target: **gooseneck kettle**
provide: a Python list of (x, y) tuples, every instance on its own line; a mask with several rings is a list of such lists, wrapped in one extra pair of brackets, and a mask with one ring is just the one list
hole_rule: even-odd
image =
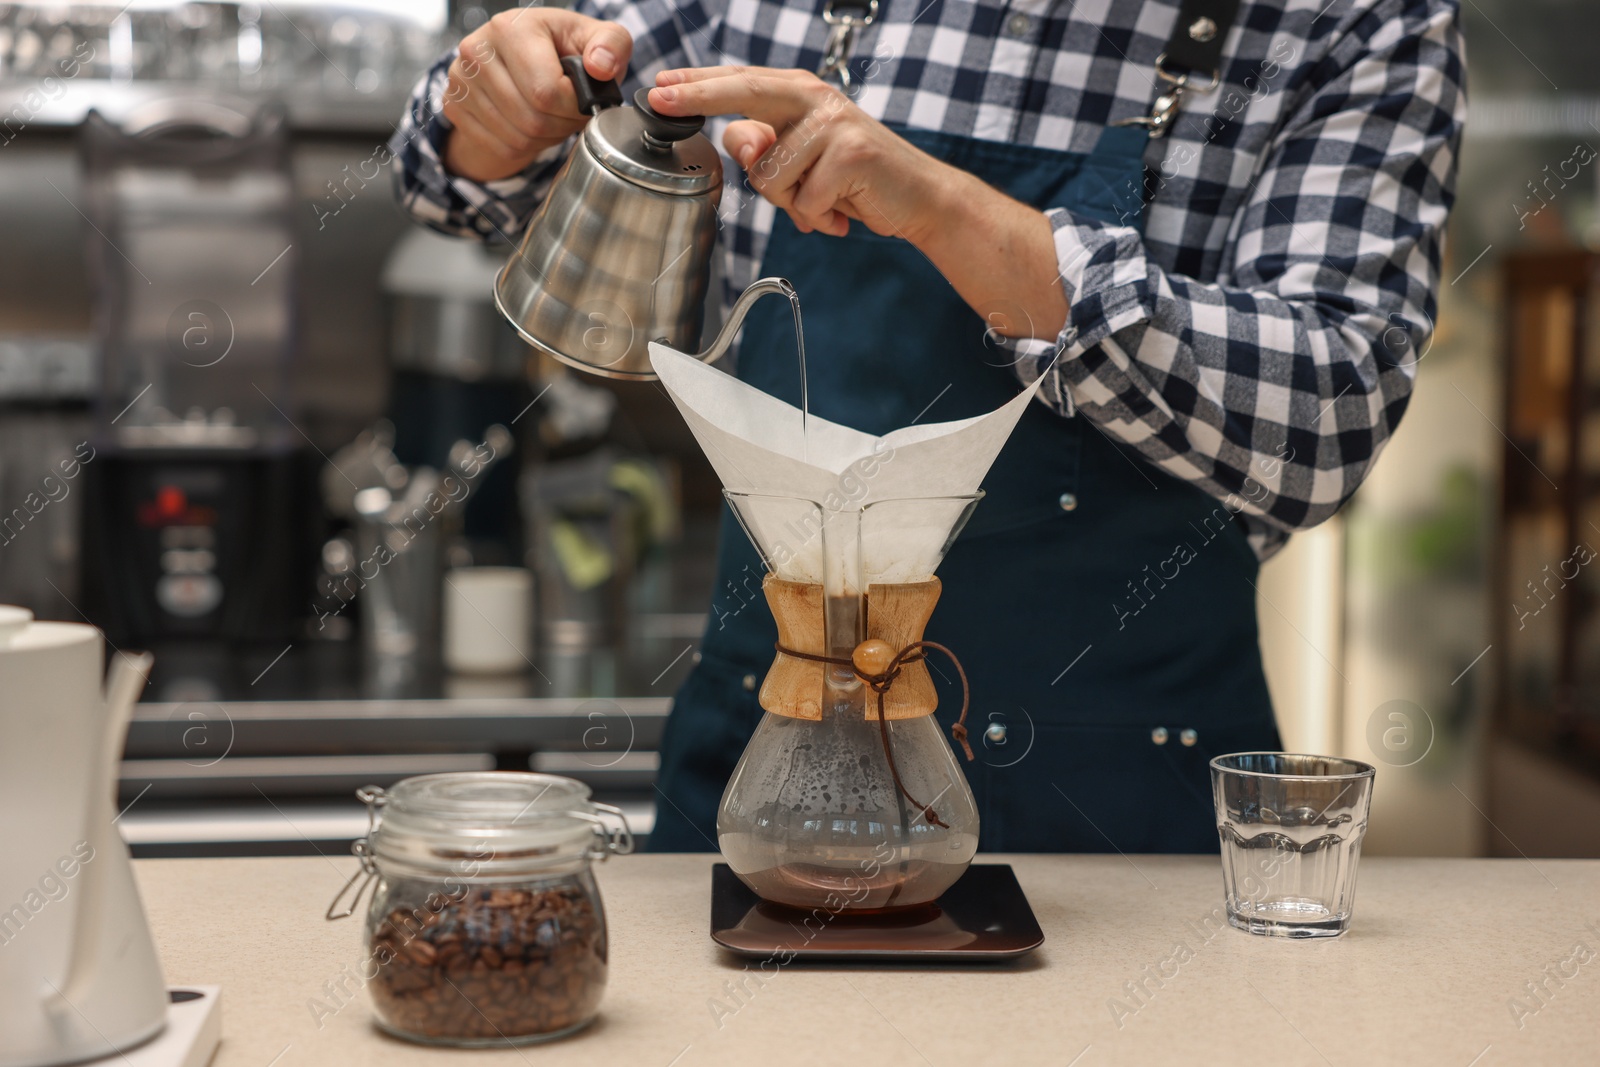
[(159, 1032), (166, 1023), (167, 993), (125, 846), (114, 823), (113, 793), (128, 723), (150, 665), (148, 653), (118, 654), (103, 690), (101, 683), (103, 637), (97, 629), (82, 624), (34, 621), (26, 609), (0, 605), (0, 812), (0, 843), (0, 1067), (41, 1067), (125, 1052)]
[[(653, 341), (690, 353), (698, 348), (717, 228), (723, 171), (719, 154), (702, 132), (704, 118), (663, 116), (649, 106), (646, 89), (637, 90), (631, 107), (625, 107), (618, 83), (594, 81), (584, 70), (581, 57), (568, 56), (561, 63), (577, 94), (580, 109), (591, 117), (495, 284), (496, 306), (529, 345), (583, 371), (620, 379), (653, 380), (646, 346)], [(793, 295), (793, 288), (783, 279), (765, 278), (745, 289), (712, 344), (697, 357), (710, 362), (725, 354), (751, 305), (764, 294)]]

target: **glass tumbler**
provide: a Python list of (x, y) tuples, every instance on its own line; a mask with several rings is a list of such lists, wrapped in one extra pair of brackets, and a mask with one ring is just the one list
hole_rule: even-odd
[(1298, 754), (1255, 752), (1218, 756), (1210, 764), (1229, 923), (1250, 933), (1293, 938), (1330, 937), (1345, 933), (1351, 918), (1361, 844), (1367, 826), (1375, 769), (1369, 764), (1341, 758)]

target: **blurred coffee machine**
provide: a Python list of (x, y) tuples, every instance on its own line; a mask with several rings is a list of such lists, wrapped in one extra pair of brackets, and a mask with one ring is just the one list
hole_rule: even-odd
[(152, 643), (174, 638), (214, 638), (231, 642), (280, 641), (308, 604), (315, 531), (309, 528), (311, 469), (302, 456), (286, 383), (294, 344), (294, 256), (290, 214), (292, 189), (286, 126), (282, 112), (196, 99), (173, 99), (142, 106), (117, 125), (91, 111), (82, 133), (89, 264), (102, 375), (94, 428), (95, 460), (86, 466), (83, 545), (84, 611), (117, 642)]
[[(393, 453), (403, 465), (447, 469), (457, 440), (477, 440), (491, 423), (514, 428), (526, 446), (538, 421), (528, 371), (529, 350), (494, 308), (494, 282), (504, 256), (475, 243), (447, 237), (421, 228), (412, 228), (398, 241), (384, 268), (383, 285), (390, 313), (390, 362), (392, 370), (388, 417), (394, 428)], [(515, 493), (525, 447), (509, 455), (476, 485), (465, 510), (463, 530), (473, 563), (505, 564), (519, 561), (521, 532)]]

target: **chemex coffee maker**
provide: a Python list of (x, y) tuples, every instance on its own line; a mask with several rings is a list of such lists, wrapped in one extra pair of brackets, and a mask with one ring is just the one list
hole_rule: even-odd
[(3, 833), (5, 860), (0, 865), (0, 1067), (34, 1067), (72, 1063), (129, 1050), (160, 1033), (168, 1020), (168, 994), (134, 880), (127, 850), (115, 826), (113, 796), (126, 729), (151, 663), (148, 654), (117, 655), (102, 691), (102, 634), (88, 625), (35, 621), (26, 609), (0, 606), (0, 809), (9, 813)]
[[(1030, 400), (1032, 389), (989, 416), (876, 438), (818, 419), (707, 366), (729, 349), (752, 303), (770, 293), (790, 299), (799, 335), (799, 297), (786, 279), (761, 278), (742, 293), (710, 346), (698, 350), (723, 178), (720, 156), (702, 132), (703, 118), (660, 116), (640, 89), (626, 108), (618, 85), (590, 80), (577, 56), (562, 63), (590, 120), (495, 285), (496, 306), (531, 346), (582, 371), (620, 379), (661, 380), (723, 481), (726, 499), (767, 563), (764, 592), (778, 627), (776, 657), (759, 694), (765, 713), (722, 799), (716, 830), (724, 860), (713, 873), (712, 937), (733, 951), (763, 958), (777, 952), (836, 958), (994, 959), (1031, 951), (1043, 938), (1008, 866), (971, 864), (978, 846), (978, 812), (971, 789), (937, 720), (928, 655), (947, 655), (966, 686), (956, 655), (922, 634), (941, 592), (934, 572), (981, 495), (978, 484)], [(883, 446), (895, 456), (874, 478), (869, 498), (829, 504), (845, 471)], [(968, 758), (964, 702), (951, 733)]]
[[(763, 714), (722, 796), (715, 829), (723, 860), (712, 872), (712, 937), (729, 950), (761, 959), (779, 953), (826, 958), (994, 960), (1026, 953), (1043, 940), (1009, 865), (972, 863), (979, 845), (979, 812), (960, 759), (974, 760), (966, 725), (971, 698), (959, 655), (925, 634), (942, 590), (935, 572), (983, 495), (978, 486), (1035, 392), (1031, 388), (988, 415), (949, 423), (913, 426), (879, 438), (812, 416), (685, 354), (651, 344), (652, 366), (724, 484), (724, 497), (765, 563), (762, 591), (776, 625), (776, 649), (758, 695)], [(946, 709), (948, 732), (935, 715), (939, 702), (931, 669), (959, 682), (960, 706)]]
[[(948, 650), (924, 639), (923, 631), (940, 595), (940, 582), (932, 574), (981, 496), (882, 500), (859, 508), (836, 509), (790, 496), (729, 491), (724, 495), (770, 568), (762, 586), (778, 628), (777, 654), (758, 695), (765, 713), (724, 793), (717, 821), (718, 843), (731, 870), (764, 900), (803, 909), (830, 908), (838, 912), (875, 912), (930, 904), (965, 873), (978, 847), (978, 817), (972, 792), (933, 714), (938, 702), (927, 664), (927, 653)], [(952, 731), (969, 758), (963, 706)], [(811, 540), (809, 550), (793, 550), (795, 531)]]

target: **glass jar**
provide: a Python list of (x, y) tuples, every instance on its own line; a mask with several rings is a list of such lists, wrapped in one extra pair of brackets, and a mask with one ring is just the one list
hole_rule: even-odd
[[(607, 977), (608, 943), (604, 913), (591, 862), (632, 851), (632, 835), (622, 811), (593, 801), (585, 784), (550, 774), (469, 771), (407, 778), (386, 791), (372, 786), (357, 793), (369, 806), (371, 830), (352, 847), (363, 865), (345, 891), (365, 872), (374, 889), (366, 912), (363, 968), (379, 1028), (421, 1043), (468, 1047), (532, 1043), (572, 1034), (595, 1019)], [(329, 919), (354, 913), (365, 881), (345, 912), (335, 913), (344, 890), (329, 909)], [(621, 821), (615, 830), (600, 819), (602, 812)]]

